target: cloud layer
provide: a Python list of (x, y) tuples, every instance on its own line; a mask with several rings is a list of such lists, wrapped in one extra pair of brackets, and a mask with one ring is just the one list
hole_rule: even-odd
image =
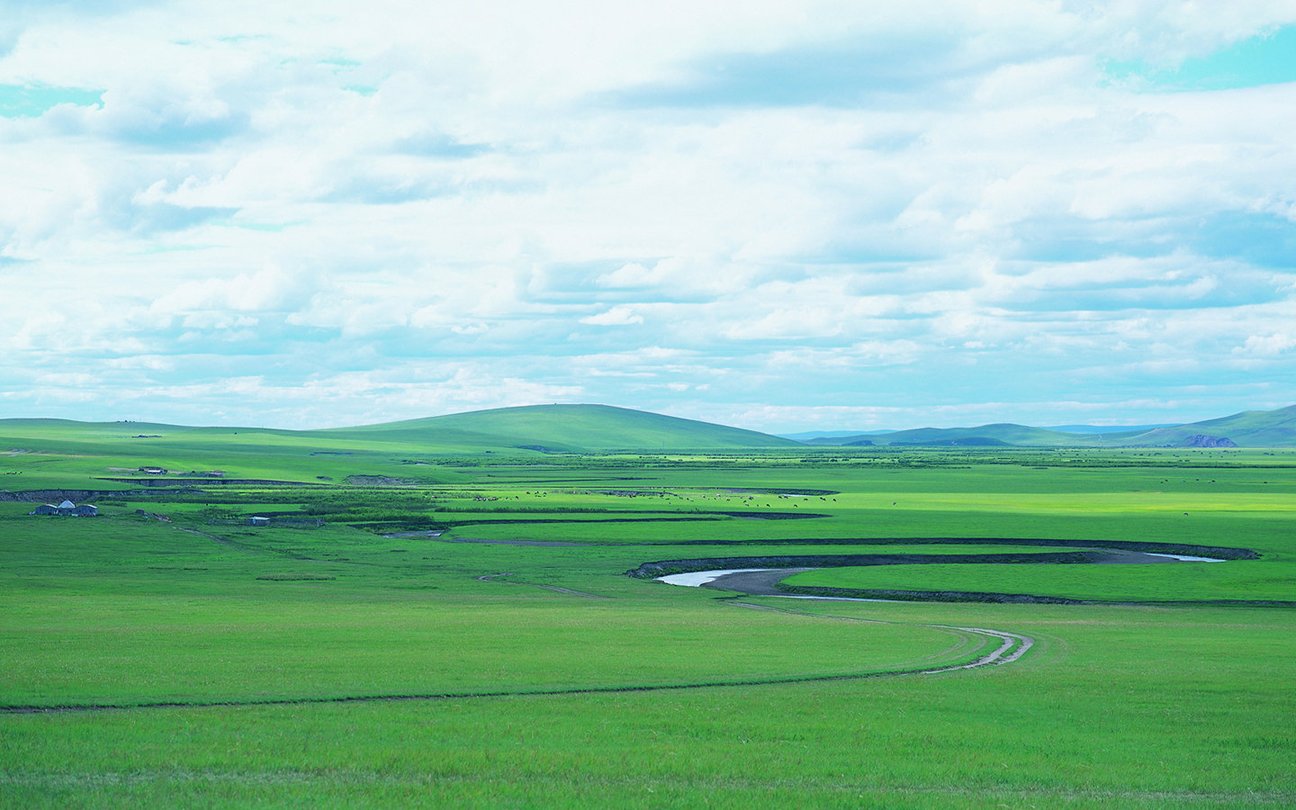
[(70, 4), (16, 3), (0, 35), (0, 414), (320, 427), (532, 402), (598, 401), (773, 430), (890, 427), (1000, 420), (1048, 422), (1193, 419), (1296, 400), (1296, 69), (1287, 64), (1296, 2), (1233, 3), (1226, 19), (1195, 2), (909, 3), (901, 11), (805, 0), (783, 3), (635, 4), (614, 13), (601, 3), (321, 3), (293, 10), (235, 3), (98, 4), (93, 15)]

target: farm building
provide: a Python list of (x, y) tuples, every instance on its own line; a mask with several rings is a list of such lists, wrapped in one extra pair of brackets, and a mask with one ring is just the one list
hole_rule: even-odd
[(36, 515), (46, 515), (88, 517), (98, 516), (98, 510), (96, 506), (88, 504), (77, 505), (69, 500), (65, 500), (57, 505), (51, 504), (46, 504), (39, 506), (29, 514)]
[(249, 525), (258, 526), (266, 526), (270, 525), (270, 518), (263, 516), (250, 516), (247, 521)]

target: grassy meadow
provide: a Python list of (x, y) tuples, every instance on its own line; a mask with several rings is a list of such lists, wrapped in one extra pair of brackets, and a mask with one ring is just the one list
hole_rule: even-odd
[[(491, 424), (302, 432), (36, 421), (0, 421), (0, 491), (0, 519), (0, 807), (407, 805), (497, 806), (1154, 807), (1279, 807), (1296, 805), (1296, 609), (1191, 602), (1296, 599), (1296, 452), (1253, 450), (1056, 450), (739, 447), (735, 435), (680, 448), (650, 423), (619, 435), (593, 423), (600, 452), (555, 452), (579, 439), (578, 428), (536, 443), (498, 435), (491, 444), (472, 444)], [(772, 555), (1053, 553), (1068, 550), (1030, 540), (1115, 541), (1253, 549), (1259, 559), (1153, 565), (915, 564), (826, 569), (795, 575), (791, 583), (862, 589), (956, 590), (1051, 595), (1127, 604), (1093, 605), (798, 601), (676, 586), (625, 576), (645, 561)], [(1028, 634), (1036, 644), (1015, 663), (929, 675), (911, 673), (976, 661), (995, 644), (965, 627)], [(53, 490), (83, 493), (102, 510), (96, 519), (28, 516)]]

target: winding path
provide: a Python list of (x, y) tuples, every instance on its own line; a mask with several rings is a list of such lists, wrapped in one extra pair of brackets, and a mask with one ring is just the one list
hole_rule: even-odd
[[(787, 594), (778, 590), (777, 583), (790, 575), (816, 569), (812, 568), (751, 569), (728, 572), (695, 572), (695, 577), (701, 577), (705, 581), (684, 581), (688, 574), (658, 578), (670, 584), (712, 588), (754, 596), (841, 602), (881, 602), (886, 600), (846, 597), (812, 596)], [(915, 671), (907, 674), (934, 674), (1008, 664), (1017, 661), (1034, 646), (1036, 640), (1026, 635), (995, 629), (946, 625), (920, 625), (964, 632), (991, 638), (1000, 642), (996, 649), (970, 662)], [(868, 620), (887, 623), (880, 620)], [(710, 574), (721, 574), (714, 577)]]
[(0, 705), (0, 714), (55, 714), (170, 709), (191, 709), (362, 703), (418, 702), (474, 699), (543, 697), (690, 690), (721, 687), (740, 687), (796, 684), (835, 681), (849, 681), (913, 675), (931, 675), (1014, 662), (1033, 646), (1033, 638), (991, 629), (938, 625), (925, 625), (990, 637), (1001, 642), (996, 649), (966, 664), (850, 674), (776, 677), (665, 684), (578, 687), (562, 689), (519, 690), (382, 695), (148, 702), (119, 704)]
[[(1049, 543), (1078, 549), (1069, 553), (954, 555), (941, 554), (925, 555), (900, 554), (775, 556), (715, 558), (646, 563), (628, 574), (632, 576), (653, 578), (669, 585), (712, 588), (750, 596), (848, 602), (887, 602), (896, 600), (836, 594), (827, 595), (790, 593), (780, 587), (781, 581), (792, 575), (835, 565), (884, 565), (888, 564), (996, 562), (1001, 563), (1046, 562), (1070, 564), (1171, 564), (1183, 562), (1223, 562), (1227, 559), (1253, 558), (1258, 555), (1248, 549), (1228, 549), (1176, 544), (1128, 543), (1107, 540), (1100, 545), (1087, 541), (1054, 540)], [(933, 674), (1015, 663), (1035, 645), (1034, 639), (1025, 635), (997, 629), (943, 625), (923, 625), (974, 634), (998, 640), (998, 648), (968, 663), (927, 669), (911, 674)], [(726, 568), (708, 567), (721, 562)], [(1205, 557), (1203, 552), (1221, 555)], [(754, 607), (751, 603), (736, 603)]]
[[(347, 696), (145, 702), (117, 704), (0, 705), (0, 714), (52, 714), (172, 709), (184, 709), (426, 701), (631, 693), (637, 692), (676, 691), (723, 687), (782, 685), (820, 682), (864, 680), (888, 677), (940, 674), (1012, 663), (1021, 658), (1036, 643), (1030, 636), (994, 629), (931, 624), (921, 625), (986, 637), (999, 643), (994, 649), (966, 663), (874, 672), (706, 681), (685, 683), (578, 687), (562, 689), (477, 691), (384, 695), (353, 695)], [(478, 581), (508, 581), (509, 572), (477, 576)], [(819, 599), (830, 601), (877, 601), (843, 598), (815, 597), (788, 597)], [(831, 617), (886, 624), (894, 622), (850, 617)], [(555, 589), (572, 595), (597, 596), (567, 589)], [(819, 618), (830, 618), (802, 611), (786, 611)], [(789, 570), (783, 569), (772, 573), (787, 577)], [(750, 607), (764, 607), (753, 604), (732, 603)], [(513, 585), (535, 585), (514, 581)]]
[(1012, 663), (1019, 659), (1034, 646), (1034, 639), (1028, 636), (999, 630), (969, 627), (952, 627), (954, 629), (999, 639), (1001, 643), (999, 647), (990, 653), (969, 663), (927, 670), (919, 674), (935, 674)]

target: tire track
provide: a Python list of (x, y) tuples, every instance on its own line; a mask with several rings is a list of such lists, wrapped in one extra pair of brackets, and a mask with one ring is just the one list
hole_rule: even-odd
[[(428, 702), (477, 699), (544, 697), (677, 691), (730, 687), (748, 687), (865, 680), (892, 677), (931, 675), (1003, 665), (1015, 662), (1034, 646), (1034, 639), (1028, 636), (995, 629), (942, 625), (918, 625), (983, 636), (1000, 642), (996, 648), (966, 663), (949, 665), (906, 668), (874, 672), (705, 681), (687, 683), (576, 687), (562, 689), (474, 691), (384, 695), (379, 694), (314, 697), (147, 702), (115, 704), (104, 703), (36, 705), (32, 704), (0, 705), (0, 715), (55, 714), (175, 709), (234, 708), (397, 702)], [(480, 582), (497, 582), (536, 587), (571, 595), (603, 599), (608, 597), (551, 586), (508, 580), (509, 571), (475, 577)], [(729, 602), (737, 606), (774, 610), (820, 619), (837, 619), (886, 624), (901, 623), (854, 617), (822, 615), (804, 611), (740, 602)], [(851, 599), (833, 599), (825, 601), (874, 601)]]
[[(876, 679), (881, 678), (938, 674), (1000, 665), (1015, 662), (1033, 646), (1034, 640), (1026, 636), (997, 630), (939, 625), (921, 625), (964, 632), (993, 638), (1001, 642), (997, 648), (964, 664), (907, 668), (874, 672), (705, 681), (687, 683), (576, 687), (563, 689), (467, 691), (414, 694), (281, 698), (238, 700), (166, 701), (112, 704), (0, 705), (0, 715), (89, 713), (96, 712), (181, 709), (265, 707), (397, 702), (429, 702), (474, 699), (546, 697), (678, 691), (728, 687), (752, 687)], [(785, 611), (820, 618), (845, 618), (855, 620), (851, 617), (825, 617), (799, 611)]]
[[(1015, 663), (1035, 645), (1035, 639), (1027, 635), (996, 629), (935, 624), (912, 623), (808, 612), (801, 610), (737, 601), (732, 601), (727, 604), (749, 608), (774, 611), (820, 619), (834, 619), (877, 624), (902, 625), (950, 630), (991, 638), (1000, 643), (994, 650), (967, 663), (914, 670), (905, 674), (928, 675)], [(876, 602), (880, 600), (844, 598), (813, 597), (821, 601), (864, 602)], [(805, 598), (801, 597), (755, 593), (746, 595), (776, 598)]]
[(501, 572), (475, 577), (478, 582), (496, 582), (522, 586), (533, 587), (560, 594), (590, 599), (609, 599), (613, 597), (557, 586), (507, 578), (514, 576), (511, 572)]

